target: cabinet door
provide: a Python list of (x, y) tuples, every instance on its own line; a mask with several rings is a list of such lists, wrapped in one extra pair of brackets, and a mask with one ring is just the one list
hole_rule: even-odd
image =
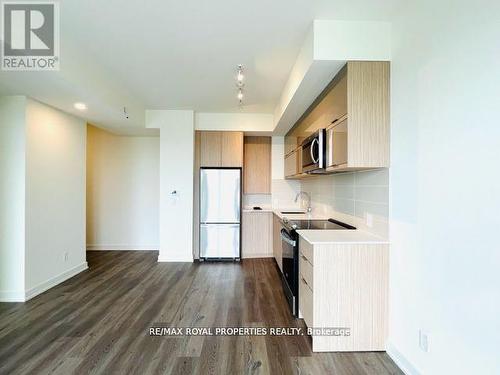
[(285, 177), (290, 177), (296, 175), (298, 172), (298, 152), (297, 150), (285, 157), (285, 161), (284, 170)]
[(298, 141), (297, 136), (293, 135), (295, 134), (285, 135), (285, 142), (284, 151), (285, 155), (289, 155), (288, 154), (293, 151), (297, 148)]
[(271, 194), (271, 137), (244, 137), (244, 194)]
[(272, 245), (272, 224), (271, 220), (273, 214), (269, 212), (244, 212), (242, 215), (242, 258), (254, 258), (269, 257), (273, 256)]
[(221, 167), (243, 167), (243, 132), (221, 132)]
[(337, 83), (327, 95), (321, 104), (322, 106), (324, 121), (321, 125), (322, 128), (329, 126), (334, 120), (338, 120), (347, 114), (347, 74), (343, 73), (345, 74)]
[(276, 261), (280, 270), (282, 271), (282, 251), (281, 234), (280, 236), (281, 229), (281, 225), (280, 221), (277, 216), (273, 214), (273, 254)]
[(221, 132), (215, 131), (201, 131), (200, 134), (200, 167), (221, 167)]
[(348, 134), (347, 117), (345, 119), (339, 122), (334, 126), (327, 130), (327, 166), (338, 166), (342, 165), (347, 164), (347, 160)]
[(299, 174), (303, 173), (302, 162), (302, 146), (300, 146), (297, 150), (297, 160), (296, 173)]

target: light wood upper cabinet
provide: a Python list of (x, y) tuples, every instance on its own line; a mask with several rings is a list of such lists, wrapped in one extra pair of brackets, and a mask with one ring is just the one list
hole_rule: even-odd
[(389, 62), (360, 61), (349, 61), (340, 71), (289, 132), (286, 137), (291, 144), (295, 138), (299, 147), (300, 140), (321, 128), (327, 128), (327, 166), (326, 171), (331, 173), (347, 171), (389, 167), (390, 122), (389, 115), (390, 98), (389, 94), (390, 80), (390, 67)]
[(298, 141), (297, 137), (293, 134), (287, 134), (285, 137), (285, 143), (284, 147), (285, 151), (284, 150), (285, 155), (287, 155), (296, 149), (298, 145)]
[(200, 166), (205, 167), (220, 167), (221, 165), (222, 138), (220, 132), (216, 131), (199, 131), (200, 139)]
[(284, 166), (284, 170), (285, 178), (290, 179), (296, 179), (301, 178), (305, 175), (302, 170), (302, 147), (300, 146), (291, 153), (285, 157)]
[(244, 194), (271, 194), (271, 137), (260, 137), (248, 136), (244, 138)]
[(390, 67), (389, 62), (362, 62), (355, 61), (347, 63), (347, 83), (348, 117), (347, 129), (348, 139), (347, 149), (348, 155), (347, 168), (372, 168), (389, 167), (390, 163), (389, 157), (390, 129), (390, 99), (389, 95), (390, 85)]
[(346, 83), (347, 113), (343, 118), (327, 127), (327, 171), (334, 172), (389, 167), (389, 152), (390, 134), (389, 111), (389, 73), (390, 67), (388, 62), (371, 62), (349, 61), (339, 74), (343, 75)]
[(284, 173), (287, 178), (294, 176), (298, 174), (298, 165), (299, 159), (298, 161), (299, 150), (297, 149), (285, 157), (284, 164)]
[(222, 146), (221, 157), (221, 167), (243, 167), (243, 132), (220, 132), (222, 140), (221, 142)]
[(200, 131), (200, 167), (243, 167), (243, 132), (204, 131)]
[(347, 76), (341, 71), (332, 81), (301, 117), (290, 133), (297, 141), (296, 147), (300, 146), (303, 140), (315, 132), (320, 129), (326, 128), (335, 121), (345, 116), (348, 110), (347, 101)]

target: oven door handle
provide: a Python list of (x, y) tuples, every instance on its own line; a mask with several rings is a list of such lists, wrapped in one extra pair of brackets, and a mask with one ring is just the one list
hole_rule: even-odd
[(283, 241), (292, 246), (293, 247), (297, 246), (296, 245), (296, 241), (291, 238), (285, 229), (281, 229), (281, 233), (280, 231), (282, 241)]

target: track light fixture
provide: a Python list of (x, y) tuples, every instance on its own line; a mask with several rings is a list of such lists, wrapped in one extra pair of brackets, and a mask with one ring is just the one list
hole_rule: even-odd
[(236, 81), (237, 79), (236, 85), (238, 89), (237, 97), (239, 101), (239, 105), (241, 106), (243, 102), (243, 93), (244, 81), (243, 83), (244, 77), (243, 71), (243, 67), (241, 64), (237, 66), (237, 70)]

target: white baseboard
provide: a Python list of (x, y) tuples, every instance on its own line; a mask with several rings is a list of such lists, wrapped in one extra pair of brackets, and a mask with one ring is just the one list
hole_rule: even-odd
[(242, 255), (242, 259), (247, 259), (264, 258), (272, 258), (275, 256), (272, 254), (264, 253), (266, 254), (254, 254)]
[(107, 251), (111, 250), (128, 251), (141, 251), (154, 250), (159, 251), (159, 245), (129, 245), (123, 244), (119, 245), (99, 244), (87, 244), (86, 247), (88, 251)]
[(408, 361), (406, 357), (403, 356), (399, 350), (397, 350), (393, 344), (389, 342), (387, 345), (386, 352), (390, 357), (406, 375), (421, 375), (421, 374), (410, 361)]
[(0, 302), (25, 302), (25, 295), (24, 291), (0, 291)]
[(188, 257), (184, 256), (174, 257), (171, 256), (167, 257), (160, 255), (158, 257), (158, 262), (186, 262), (193, 263), (193, 257)]
[(80, 264), (56, 276), (49, 279), (26, 291), (25, 300), (26, 301), (38, 295), (70, 278), (87, 269), (88, 267), (87, 261)]

